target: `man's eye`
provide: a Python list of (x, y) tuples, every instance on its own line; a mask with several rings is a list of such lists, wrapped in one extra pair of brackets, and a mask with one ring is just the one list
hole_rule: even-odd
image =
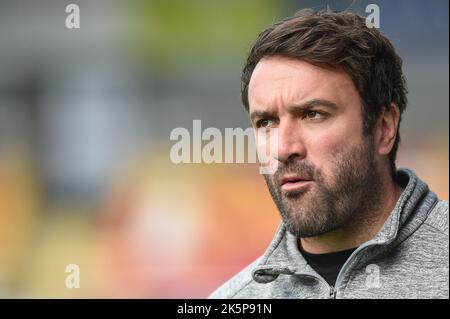
[(256, 127), (259, 128), (266, 127), (272, 124), (273, 121), (269, 119), (261, 119), (256, 122)]
[(305, 116), (307, 119), (311, 119), (315, 120), (316, 119), (320, 119), (324, 118), (325, 114), (319, 111), (307, 111), (305, 115)]

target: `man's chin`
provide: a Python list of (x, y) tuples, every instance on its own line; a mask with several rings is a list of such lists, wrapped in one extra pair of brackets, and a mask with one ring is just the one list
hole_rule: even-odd
[(287, 231), (288, 231), (296, 237), (299, 238), (311, 238), (320, 236), (329, 233), (338, 229), (340, 227), (313, 227), (309, 226), (309, 227), (303, 225), (301, 226), (297, 226), (285, 224), (286, 226)]

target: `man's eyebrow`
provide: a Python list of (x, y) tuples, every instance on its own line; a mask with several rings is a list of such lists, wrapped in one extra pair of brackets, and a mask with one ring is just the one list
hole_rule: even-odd
[(308, 110), (314, 107), (321, 106), (331, 109), (335, 110), (338, 109), (338, 105), (333, 102), (328, 100), (322, 99), (313, 99), (297, 105), (295, 105), (288, 107), (288, 108), (290, 112), (303, 111)]
[(251, 113), (250, 118), (253, 122), (256, 118), (274, 118), (276, 113), (268, 111), (260, 111), (256, 110)]
[[(306, 110), (308, 110), (314, 107), (321, 106), (326, 107), (330, 109), (338, 109), (338, 105), (333, 102), (328, 100), (322, 99), (313, 99), (297, 105), (295, 105), (288, 107), (289, 111), (292, 112), (302, 112)], [(251, 113), (250, 118), (253, 122), (256, 118), (272, 118), (276, 116), (276, 112), (264, 111), (263, 111), (256, 110)]]

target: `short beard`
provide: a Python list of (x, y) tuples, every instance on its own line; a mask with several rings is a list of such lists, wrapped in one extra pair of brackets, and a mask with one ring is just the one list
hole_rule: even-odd
[[(380, 199), (381, 187), (381, 180), (374, 158), (375, 149), (371, 137), (366, 137), (367, 143), (352, 148), (344, 152), (336, 152), (332, 165), (334, 174), (326, 179), (322, 172), (306, 161), (293, 161), (281, 163), (276, 173), (272, 175), (264, 175), (267, 184), (272, 197), (280, 212), (287, 230), (299, 238), (315, 237), (341, 228), (352, 228), (359, 224), (369, 223), (374, 217), (370, 213), (376, 211)], [(312, 187), (303, 191), (284, 192), (280, 189), (279, 182), (285, 173), (296, 173), (313, 179)]]

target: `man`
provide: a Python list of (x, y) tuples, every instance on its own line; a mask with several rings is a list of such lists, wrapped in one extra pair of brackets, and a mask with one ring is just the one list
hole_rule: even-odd
[(401, 116), (407, 105), (406, 82), (402, 72), (401, 61), (390, 41), (376, 29), (366, 27), (364, 18), (349, 12), (301, 10), (295, 15), (268, 28), (259, 35), (249, 55), (242, 76), (242, 99), (255, 129), (278, 129), (278, 143), (275, 161), (279, 166), (274, 174), (264, 176), (271, 194), (281, 214), (282, 221), (270, 246), (263, 255), (213, 293), (210, 298), (449, 298), (448, 274), (448, 201), (441, 201), (410, 169), (397, 170), (395, 164)]

